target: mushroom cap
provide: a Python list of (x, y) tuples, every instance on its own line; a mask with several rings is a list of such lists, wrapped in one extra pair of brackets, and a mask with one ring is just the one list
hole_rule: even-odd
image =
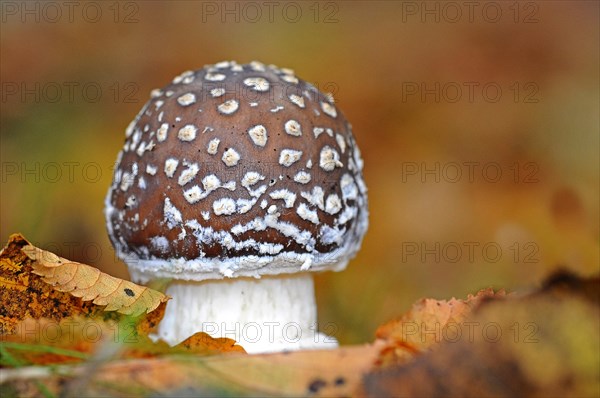
[(221, 62), (196, 71), (184, 72), (163, 89), (153, 91), (150, 99), (127, 128), (124, 146), (118, 157), (112, 183), (105, 200), (105, 213), (109, 235), (118, 256), (126, 262), (134, 279), (144, 281), (159, 277), (194, 280), (287, 273), (302, 271), (342, 270), (359, 249), (368, 225), (367, 195), (362, 173), (363, 163), (349, 123), (328, 95), (323, 94), (312, 85), (297, 78), (291, 70), (255, 62), (243, 65), (232, 62)]

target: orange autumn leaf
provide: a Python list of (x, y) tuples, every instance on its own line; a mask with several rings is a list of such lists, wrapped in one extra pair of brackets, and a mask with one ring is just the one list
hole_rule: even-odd
[(188, 338), (176, 346), (174, 347), (182, 347), (196, 353), (204, 353), (217, 352), (222, 353), (227, 352), (246, 353), (245, 349), (239, 345), (237, 345), (235, 340), (227, 338), (214, 338), (206, 333), (204, 332), (198, 332)]
[(397, 319), (388, 322), (380, 326), (376, 332), (376, 337), (384, 343), (378, 362), (379, 365), (387, 365), (409, 361), (416, 355), (429, 349), (446, 339), (452, 339), (459, 326), (471, 313), (476, 306), (486, 299), (505, 296), (504, 289), (494, 293), (493, 289), (489, 288), (480, 291), (475, 295), (468, 295), (466, 300), (452, 298), (448, 300), (423, 299), (413, 304), (410, 310)]
[[(598, 397), (600, 389), (600, 339), (600, 310), (600, 277), (581, 278), (565, 270), (552, 274), (540, 289), (530, 290), (525, 294), (509, 295), (503, 299), (491, 299), (487, 291), (471, 298), (466, 304), (474, 305), (463, 325), (463, 332), (442, 341), (413, 360), (375, 369), (364, 377), (362, 387), (353, 396), (366, 397), (436, 397), (446, 396), (469, 397)], [(468, 325), (474, 326), (470, 332)]]

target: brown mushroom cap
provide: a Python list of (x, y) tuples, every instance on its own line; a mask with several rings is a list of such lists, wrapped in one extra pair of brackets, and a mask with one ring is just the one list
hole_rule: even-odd
[(293, 272), (304, 270), (342, 269), (359, 248), (367, 227), (367, 197), (362, 175), (362, 161), (349, 124), (330, 98), (317, 90), (314, 86), (295, 77), (292, 71), (254, 62), (243, 66), (232, 62), (222, 62), (196, 71), (185, 72), (163, 89), (153, 91), (150, 99), (127, 129), (124, 148), (119, 155), (112, 184), (107, 196), (105, 210), (110, 238), (119, 255), (127, 262), (135, 279), (150, 279), (151, 275), (200, 280), (230, 276), (252, 276)]

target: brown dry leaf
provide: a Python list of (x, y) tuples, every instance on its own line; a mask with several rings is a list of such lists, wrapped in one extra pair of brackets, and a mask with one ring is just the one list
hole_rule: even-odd
[(18, 323), (23, 320), (29, 318), (37, 319), (46, 318), (58, 321), (63, 318), (76, 314), (91, 315), (99, 312), (99, 308), (90, 302), (86, 302), (67, 293), (56, 291), (48, 285), (38, 276), (33, 273), (32, 260), (20, 249), (29, 244), (20, 234), (10, 235), (9, 241), (0, 254), (0, 335), (8, 334), (14, 332)]
[(70, 261), (33, 246), (21, 234), (13, 234), (0, 254), (0, 301), (2, 305), (0, 313), (0, 335), (13, 332), (19, 322), (28, 318), (38, 319), (46, 318), (58, 321), (64, 318), (79, 315), (111, 317), (120, 318), (113, 313), (136, 316), (158, 309), (148, 320), (141, 323), (141, 330), (148, 331), (160, 321), (168, 297), (159, 292), (105, 274), (90, 266)]
[(504, 297), (505, 293), (503, 289), (495, 293), (489, 288), (480, 291), (474, 295), (468, 295), (466, 300), (452, 298), (448, 300), (422, 299), (414, 304), (410, 310), (399, 318), (381, 325), (376, 332), (377, 339), (383, 340), (384, 344), (377, 364), (383, 366), (405, 362), (411, 360), (415, 355), (428, 350), (445, 339), (453, 338), (461, 324), (477, 305), (486, 299)]
[(192, 352), (201, 354), (222, 353), (232, 352), (239, 353), (246, 353), (245, 349), (241, 346), (236, 344), (235, 340), (227, 338), (214, 338), (206, 333), (202, 332), (198, 332), (188, 338), (176, 346), (174, 347), (182, 347)]
[(146, 335), (138, 334), (124, 346), (119, 358), (127, 359), (140, 358), (153, 358), (170, 355), (185, 355), (204, 356), (229, 353), (246, 354), (246, 351), (233, 340), (226, 338), (214, 338), (204, 332), (199, 332), (190, 337), (183, 342), (177, 345), (172, 347), (162, 340), (153, 341)]
[(559, 396), (600, 397), (600, 325), (599, 306), (600, 278), (581, 279), (563, 272), (553, 275), (541, 290), (530, 295), (518, 297), (511, 296), (503, 300), (486, 300), (462, 322), (460, 337), (454, 340), (444, 340), (433, 350), (418, 356), (410, 362), (379, 369), (366, 376), (361, 394), (368, 397), (396, 396), (527, 397)]
[(98, 306), (105, 306), (104, 311), (115, 311), (127, 315), (136, 316), (150, 312), (157, 308), (161, 302), (167, 301), (168, 297), (157, 291), (108, 275), (93, 267), (65, 259), (31, 245), (26, 245), (21, 249), (30, 259), (34, 260), (32, 264), (33, 272), (37, 275), (42, 276), (43, 281), (49, 284), (56, 290), (66, 292), (85, 301), (91, 301)]

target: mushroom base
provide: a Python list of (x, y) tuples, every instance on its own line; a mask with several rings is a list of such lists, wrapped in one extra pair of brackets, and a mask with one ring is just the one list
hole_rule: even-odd
[(212, 281), (173, 281), (165, 293), (173, 298), (167, 303), (165, 314), (158, 328), (158, 337), (172, 345), (178, 344), (195, 333), (202, 331), (214, 337), (227, 337), (233, 339), (245, 348), (248, 353), (262, 353), (306, 349), (332, 349), (338, 346), (336, 339), (317, 332), (317, 315), (313, 279), (309, 272), (297, 275), (267, 276), (259, 279), (247, 278), (228, 279)]

